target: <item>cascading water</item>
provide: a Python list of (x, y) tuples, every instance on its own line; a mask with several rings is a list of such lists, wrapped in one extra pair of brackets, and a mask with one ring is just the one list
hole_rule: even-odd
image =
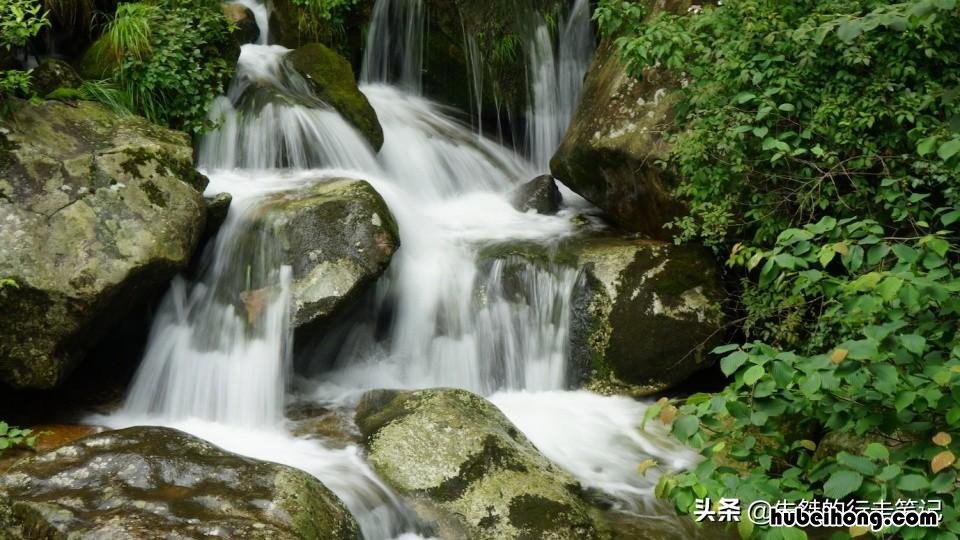
[[(538, 157), (532, 163), (445, 115), (440, 107), (419, 96), (424, 10), (421, 0), (377, 0), (364, 62), (362, 88), (379, 116), (385, 140), (379, 155), (334, 111), (318, 100), (305, 80), (282, 60), (288, 49), (262, 44), (243, 46), (236, 77), (228, 93), (214, 102), (210, 116), (221, 124), (199, 145), (199, 166), (211, 178), (208, 195), (228, 191), (234, 196), (228, 218), (209, 251), (197, 283), (176, 280), (155, 321), (147, 352), (122, 412), (100, 421), (116, 426), (144, 423), (165, 424), (189, 431), (233, 451), (298, 467), (315, 475), (345, 501), (369, 540), (415, 534), (418, 521), (368, 467), (356, 446), (330, 450), (315, 440), (296, 439), (285, 431), (283, 413), (290, 372), (290, 269), (282, 265), (270, 241), (269, 227), (256, 226), (264, 196), (328, 177), (348, 175), (367, 179), (383, 195), (399, 225), (402, 245), (379, 284), (369, 312), (357, 319), (331, 370), (298, 381), (299, 399), (348, 410), (365, 389), (458, 386), (489, 396), (547, 456), (579, 477), (584, 484), (612, 495), (629, 511), (641, 513), (655, 479), (632, 474), (635, 465), (650, 455), (673, 467), (687, 467), (696, 457), (661, 434), (643, 435), (637, 432), (645, 406), (631, 400), (565, 391), (570, 301), (579, 276), (572, 270), (530, 264), (519, 259), (481, 258), (480, 248), (500, 242), (521, 240), (545, 244), (575, 233), (572, 206), (553, 216), (518, 212), (508, 203), (508, 189), (544, 168)], [(559, 46), (559, 61), (536, 57), (545, 75), (570, 86), (545, 95), (535, 83), (535, 104), (552, 100), (549, 119), (535, 106), (530, 119), (543, 125), (530, 138), (544, 153), (559, 141), (576, 101), (577, 73), (585, 69), (584, 44), (590, 42), (588, 2), (578, 0), (560, 33), (576, 43)], [(377, 327), (387, 310), (393, 315), (386, 332)], [(267, 13), (254, 10), (265, 37)]]
[(558, 147), (575, 111), (586, 71), (594, 52), (594, 39), (590, 21), (590, 0), (576, 0), (565, 20), (561, 22), (556, 47), (546, 21), (541, 19), (528, 46), (528, 84), (531, 100), (527, 113), (527, 142), (530, 159), (541, 173), (548, 171), (550, 159)]

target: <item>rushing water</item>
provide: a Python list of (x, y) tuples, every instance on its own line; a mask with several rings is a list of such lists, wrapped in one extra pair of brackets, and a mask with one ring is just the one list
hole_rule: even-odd
[[(425, 8), (420, 0), (379, 0), (375, 8), (363, 69), (364, 91), (377, 113), (386, 139), (378, 155), (340, 116), (315, 97), (306, 81), (283, 61), (287, 49), (262, 43), (243, 46), (237, 75), (227, 95), (214, 102), (210, 116), (221, 124), (199, 146), (199, 167), (210, 177), (209, 196), (226, 190), (234, 196), (227, 220), (205, 256), (197, 281), (176, 280), (156, 318), (144, 360), (122, 411), (101, 421), (117, 426), (145, 423), (169, 425), (194, 433), (230, 450), (295, 466), (314, 474), (341, 497), (360, 523), (365, 539), (416, 535), (419, 523), (404, 503), (370, 470), (357, 446), (329, 448), (316, 440), (296, 439), (285, 428), (284, 407), (291, 399), (290, 268), (282, 265), (268, 227), (256, 226), (266, 196), (338, 175), (368, 179), (386, 200), (398, 223), (403, 244), (333, 358), (321, 359), (298, 382), (296, 399), (349, 410), (366, 389), (453, 386), (487, 395), (550, 458), (577, 476), (585, 485), (608, 494), (623, 511), (644, 514), (655, 478), (636, 475), (636, 464), (651, 456), (673, 469), (691, 465), (696, 457), (659, 431), (638, 432), (645, 406), (633, 400), (567, 391), (567, 349), (571, 297), (579, 275), (573, 270), (530, 265), (518, 259), (481, 260), (480, 246), (517, 239), (545, 243), (576, 233), (572, 223), (579, 206), (571, 203), (556, 216), (517, 212), (508, 202), (509, 189), (541, 172), (570, 119), (591, 46), (588, 1), (577, 0), (560, 29), (561, 46), (555, 47), (544, 25), (531, 38), (534, 104), (530, 110), (532, 161), (483, 137), (419, 94)], [(263, 33), (267, 35), (267, 11), (250, 0)], [(261, 316), (251, 317), (252, 304)]]

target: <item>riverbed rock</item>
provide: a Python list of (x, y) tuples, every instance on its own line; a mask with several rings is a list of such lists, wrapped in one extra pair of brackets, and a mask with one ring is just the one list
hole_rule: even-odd
[(224, 15), (228, 21), (234, 24), (235, 28), (233, 32), (234, 38), (241, 44), (254, 43), (259, 39), (260, 31), (252, 11), (247, 7), (238, 3), (225, 3), (221, 5)]
[(694, 245), (677, 246), (671, 243), (619, 237), (591, 238), (572, 240), (566, 248), (583, 270), (583, 286), (574, 290), (571, 330), (571, 359), (573, 366), (584, 374), (589, 370), (594, 381), (622, 382), (635, 386), (634, 394), (655, 393), (677, 385), (696, 372), (710, 365), (708, 354), (724, 337), (721, 331), (724, 324), (723, 302), (726, 298), (716, 262), (708, 250)]
[(511, 195), (511, 202), (514, 207), (523, 212), (533, 209), (537, 213), (550, 215), (555, 214), (559, 211), (563, 198), (553, 177), (549, 175), (541, 175), (515, 189)]
[(366, 181), (347, 178), (322, 179), (305, 188), (273, 195), (259, 207), (258, 220), (272, 229), (271, 233), (280, 247), (284, 261), (293, 269), (293, 324), (302, 334), (319, 327), (336, 312), (361, 295), (386, 269), (400, 242), (396, 222), (380, 195)]
[(0, 277), (12, 281), (0, 288), (0, 381), (15, 387), (50, 388), (60, 383), (83, 359), (87, 350), (166, 284), (190, 260), (204, 227), (206, 208), (201, 194), (208, 180), (193, 169), (193, 150), (188, 135), (156, 126), (139, 117), (116, 115), (97, 103), (79, 101), (73, 106), (50, 100), (38, 106), (20, 102), (12, 116), (0, 121)]
[(594, 511), (583, 498), (579, 484), (571, 475), (547, 460), (497, 408), (483, 398), (460, 389), (429, 389), (414, 391), (377, 390), (366, 393), (356, 411), (356, 421), (364, 438), (370, 464), (395, 489), (411, 497), (422, 515), (433, 514), (440, 530), (462, 528), (468, 538), (487, 539), (530, 538), (603, 538), (607, 536), (605, 528), (597, 519)]
[(559, 180), (602, 210), (618, 225), (630, 231), (640, 232), (654, 238), (668, 240), (673, 234), (662, 226), (684, 212), (684, 206), (672, 195), (676, 182), (674, 172), (660, 164), (670, 153), (669, 137), (674, 127), (675, 106), (678, 101), (680, 84), (676, 77), (659, 68), (648, 68), (640, 80), (627, 73), (621, 55), (614, 45), (608, 42), (601, 45), (586, 76), (580, 101), (571, 124), (559, 148), (551, 161), (551, 172)]
[(677, 246), (671, 243), (617, 235), (608, 231), (572, 237), (550, 246), (529, 242), (513, 242), (488, 246), (480, 251), (481, 266), (496, 260), (504, 260), (501, 286), (515, 302), (531, 304), (530, 292), (521, 282), (526, 268), (533, 267), (559, 272), (574, 267), (580, 274), (570, 305), (570, 363), (567, 378), (572, 386), (608, 387), (637, 396), (653, 394), (672, 387), (709, 365), (707, 353), (722, 340), (724, 291), (716, 262), (707, 250), (693, 245)]
[(353, 540), (359, 538), (358, 525), (339, 499), (314, 477), (291, 467), (237, 456), (195, 437), (173, 429), (158, 427), (136, 427), (93, 435), (19, 463), (0, 478), (0, 523), (10, 537), (29, 539), (62, 538), (197, 538), (204, 537), (308, 539), (319, 538)]
[(317, 97), (335, 109), (364, 136), (376, 152), (383, 146), (383, 132), (375, 111), (365, 96), (360, 92), (350, 64), (346, 59), (324, 45), (317, 43), (310, 43), (299, 48), (288, 54), (286, 59), (311, 82)]
[(50, 58), (44, 60), (35, 68), (31, 74), (31, 85), (33, 92), (40, 96), (46, 96), (58, 88), (69, 88), (73, 89), (77, 88), (82, 84), (82, 80), (72, 66), (64, 60)]

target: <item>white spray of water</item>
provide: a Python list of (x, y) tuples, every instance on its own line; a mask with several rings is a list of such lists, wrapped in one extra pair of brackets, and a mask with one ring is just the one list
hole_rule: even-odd
[(389, 83), (415, 95), (420, 95), (422, 90), (423, 42), (425, 15), (425, 7), (422, 0), (378, 0), (375, 5), (368, 35), (361, 71), (361, 83)]

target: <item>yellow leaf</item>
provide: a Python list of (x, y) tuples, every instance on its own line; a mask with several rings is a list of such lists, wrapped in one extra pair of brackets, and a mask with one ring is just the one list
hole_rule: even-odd
[(800, 440), (799, 443), (802, 447), (812, 452), (816, 450), (817, 446), (812, 440), (804, 439), (805, 440)]
[(666, 405), (661, 411), (659, 415), (659, 419), (666, 425), (671, 425), (676, 417), (678, 413), (677, 407), (670, 405)]
[(951, 437), (948, 433), (942, 432), (938, 432), (932, 439), (933, 443), (939, 446), (945, 447), (949, 445), (952, 441)]
[(931, 463), (931, 471), (935, 474), (948, 467), (954, 463), (956, 459), (953, 453), (948, 450), (944, 450), (932, 458)]
[(853, 538), (857, 537), (862, 536), (870, 532), (870, 526), (852, 526), (848, 528), (848, 534)]
[(649, 469), (653, 467), (657, 466), (657, 462), (651, 458), (647, 458), (639, 464), (637, 470), (640, 475), (644, 476)]
[(843, 256), (847, 256), (849, 252), (849, 248), (845, 242), (839, 242), (834, 244), (834, 250), (838, 253)]
[(831, 361), (836, 364), (840, 363), (846, 358), (848, 354), (848, 350), (841, 348), (836, 348), (831, 356)]

